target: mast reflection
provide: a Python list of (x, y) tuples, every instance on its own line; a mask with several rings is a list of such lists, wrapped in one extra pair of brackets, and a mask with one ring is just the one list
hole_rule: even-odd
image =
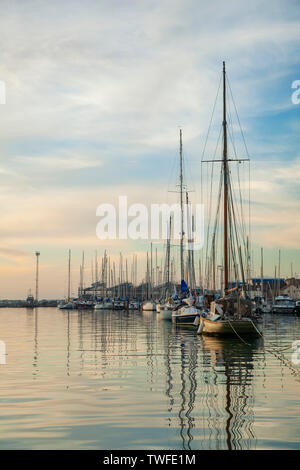
[[(206, 365), (203, 369), (206, 380), (205, 383), (210, 383), (212, 377), (215, 385), (214, 392), (215, 411), (220, 410), (221, 414), (218, 420), (214, 422), (215, 428), (219, 432), (215, 434), (216, 442), (214, 448), (224, 448), (231, 450), (255, 448), (256, 444), (256, 440), (253, 428), (254, 418), (254, 413), (253, 409), (254, 397), (253, 383), (254, 371), (253, 367), (255, 350), (257, 350), (262, 343), (261, 339), (254, 339), (249, 345), (243, 344), (239, 341), (234, 339), (222, 339), (207, 336), (200, 339), (203, 350), (203, 357), (207, 359)], [(213, 403), (210, 404), (214, 407)]]

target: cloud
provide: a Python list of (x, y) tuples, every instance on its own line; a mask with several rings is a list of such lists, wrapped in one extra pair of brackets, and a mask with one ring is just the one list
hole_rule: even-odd
[[(298, 219), (298, 197), (295, 189), (299, 183), (299, 164), (298, 153), (299, 118), (290, 100), (292, 80), (297, 79), (300, 18), (297, 2), (275, 1), (271, 4), (256, 0), (246, 5), (238, 1), (208, 3), (194, 0), (96, 1), (9, 2), (4, 0), (1, 4), (0, 28), (4, 47), (0, 50), (1, 70), (0, 79), (6, 82), (7, 104), (0, 107), (1, 126), (0, 169), (1, 232), (6, 249), (30, 251), (40, 244), (48, 260), (61, 267), (62, 247), (70, 245), (77, 249), (94, 246), (95, 208), (101, 201), (113, 201), (124, 191), (137, 201), (165, 200), (170, 179), (176, 180), (178, 149), (178, 126), (184, 129), (184, 152), (190, 167), (189, 184), (196, 189), (195, 200), (199, 200), (200, 193), (207, 191), (207, 186), (200, 187), (200, 158), (221, 71), (222, 60), (226, 59), (228, 73), (253, 163), (252, 173), (253, 219), (257, 243), (297, 247)], [(209, 158), (214, 153), (215, 137), (207, 147)], [(54, 292), (58, 284), (49, 280), (49, 291)]]

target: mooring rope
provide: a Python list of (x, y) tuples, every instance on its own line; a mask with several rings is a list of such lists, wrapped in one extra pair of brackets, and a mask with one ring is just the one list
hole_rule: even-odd
[(227, 319), (227, 320), (235, 334), (236, 334), (243, 343), (249, 346), (251, 346), (251, 344), (246, 342), (237, 332), (232, 325), (229, 319)]
[[(281, 354), (282, 352), (292, 348), (292, 346), (284, 347), (286, 348), (281, 348), (276, 345), (272, 346), (273, 342), (272, 344), (271, 342), (271, 348), (268, 347), (264, 349), (266, 350), (266, 351), (272, 354), (278, 359), (287, 367), (291, 370), (292, 374), (299, 376), (300, 376), (300, 370), (294, 367), (289, 359), (287, 359)], [(251, 346), (251, 344), (246, 342), (237, 332), (231, 323), (230, 320), (227, 320), (231, 327), (234, 332), (243, 343), (249, 346)], [(252, 325), (259, 335), (265, 340), (264, 336), (261, 333), (256, 327), (252, 320), (250, 319), (249, 319), (252, 324)]]

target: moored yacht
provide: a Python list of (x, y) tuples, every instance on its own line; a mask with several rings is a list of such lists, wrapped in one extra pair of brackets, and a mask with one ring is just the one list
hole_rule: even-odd
[[(215, 271), (215, 244), (217, 227), (221, 226), (223, 230), (222, 236), (223, 240), (222, 268), (224, 275), (224, 297), (210, 302), (210, 310), (201, 314), (194, 323), (200, 322), (198, 329), (199, 334), (235, 335), (239, 337), (246, 335), (261, 335), (260, 326), (261, 320), (259, 315), (254, 313), (252, 302), (248, 297), (247, 290), (248, 286), (245, 277), (244, 267), (249, 263), (249, 254), (247, 250), (247, 244), (242, 224), (237, 218), (231, 178), (233, 173), (229, 168), (229, 162), (235, 162), (239, 164), (243, 161), (249, 161), (249, 159), (235, 158), (228, 158), (227, 124), (226, 83), (227, 85), (225, 62), (223, 62), (223, 119), (222, 123), (223, 133), (222, 159), (212, 162), (220, 162), (222, 166), (218, 192), (219, 196), (215, 224), (215, 229), (212, 235), (211, 251), (212, 271)], [(230, 289), (229, 275), (231, 262), (235, 281), (235, 287)], [(221, 216), (221, 202), (223, 206), (223, 224), (218, 220)], [(240, 275), (242, 279), (241, 283), (237, 281)], [(242, 247), (246, 247), (243, 252)]]
[(295, 312), (296, 304), (295, 300), (286, 295), (281, 295), (277, 297), (276, 297), (274, 303), (272, 307), (272, 313), (282, 313), (286, 314), (289, 313), (293, 313)]
[(194, 302), (194, 298), (190, 296), (190, 297), (184, 299), (183, 298), (181, 303), (173, 309), (172, 314), (172, 321), (176, 323), (187, 324), (194, 324), (195, 319), (198, 313), (198, 311), (196, 307), (193, 303)]
[(152, 301), (145, 301), (142, 305), (142, 311), (156, 311), (156, 304)]

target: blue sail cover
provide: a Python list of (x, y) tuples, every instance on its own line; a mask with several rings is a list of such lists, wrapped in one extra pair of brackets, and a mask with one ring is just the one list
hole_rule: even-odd
[(181, 283), (181, 292), (183, 293), (187, 291), (188, 289), (188, 287), (184, 280), (182, 280)]

